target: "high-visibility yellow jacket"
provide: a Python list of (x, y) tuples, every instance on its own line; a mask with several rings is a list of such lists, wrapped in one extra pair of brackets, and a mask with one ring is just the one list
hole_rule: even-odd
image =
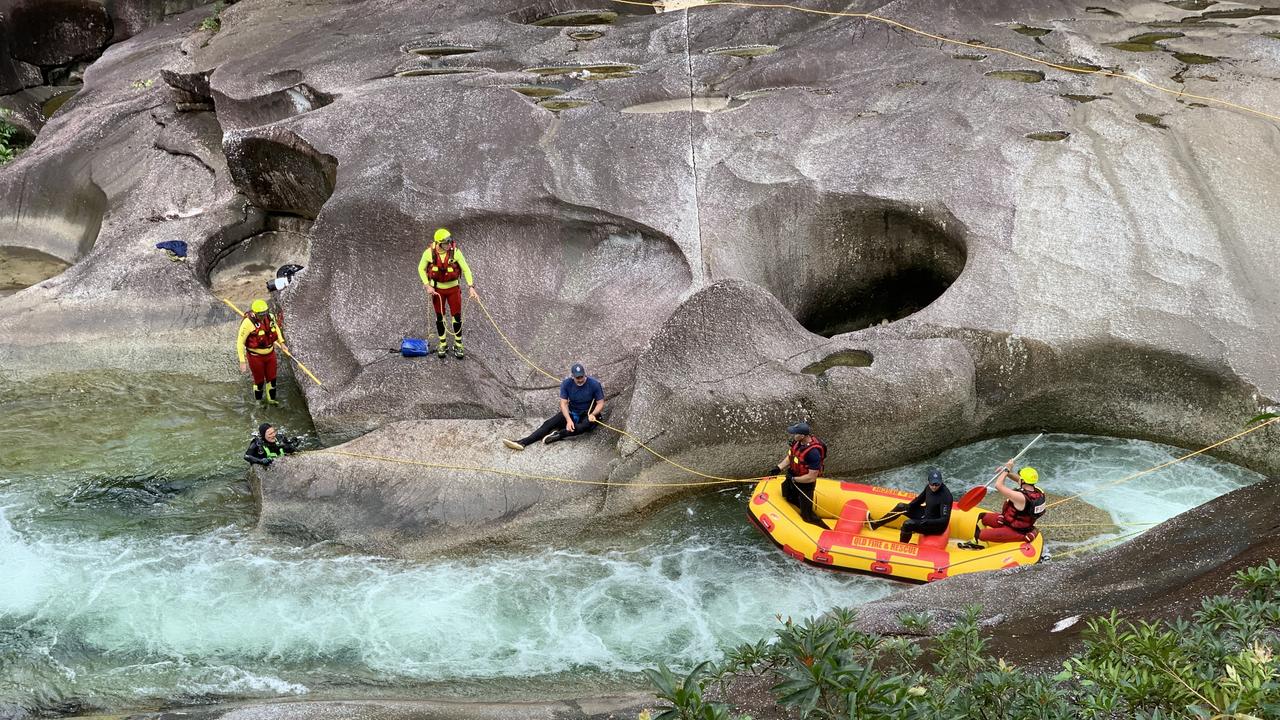
[[(260, 344), (250, 342), (250, 337), (256, 333), (260, 336), (266, 335), (266, 330), (259, 330), (257, 324), (247, 317), (242, 320), (239, 330), (236, 346), (239, 361), (242, 363), (246, 362), (246, 352), (262, 355), (267, 355), (274, 352), (274, 343), (269, 343), (264, 347), (249, 347), (250, 344)], [(271, 328), (276, 336), (276, 341), (283, 343), (284, 339), (283, 334), (274, 316), (269, 315)]]
[[(435, 248), (434, 244), (423, 251), (418, 268), (419, 274), (424, 284), (428, 284), (437, 289), (449, 289), (458, 286), (459, 282), (457, 276), (459, 272), (469, 286), (474, 285), (472, 274), (460, 248), (454, 247), (450, 250), (446, 250), (438, 259), (433, 252)], [(452, 279), (441, 279), (451, 275)]]

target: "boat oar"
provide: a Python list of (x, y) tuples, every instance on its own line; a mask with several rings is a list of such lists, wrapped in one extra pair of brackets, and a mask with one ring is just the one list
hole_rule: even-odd
[[(954, 504), (956, 508), (963, 511), (968, 511), (973, 509), (980, 502), (985, 498), (988, 488), (1003, 471), (1001, 468), (985, 485), (975, 487), (966, 492), (959, 501)], [(1043, 436), (1043, 433), (1037, 435), (1034, 439), (1008, 462), (1015, 462), (1024, 454)]]
[[(296, 363), (300, 369), (318, 385), (323, 388), (324, 385), (303, 363), (293, 356), (284, 344), (277, 341), (276, 345), (282, 350), (284, 354)], [(229, 300), (224, 298), (218, 298), (239, 315), (247, 318), (247, 314), (242, 311), (233, 303)]]

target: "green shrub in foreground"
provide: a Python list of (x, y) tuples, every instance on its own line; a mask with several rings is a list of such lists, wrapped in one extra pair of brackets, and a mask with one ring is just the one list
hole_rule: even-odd
[[(730, 707), (707, 699), (708, 690), (736, 675), (760, 675), (772, 680), (779, 705), (795, 711), (806, 720), (1094, 720), (1121, 718), (1152, 720), (1260, 720), (1280, 717), (1280, 566), (1270, 559), (1266, 564), (1237, 572), (1235, 590), (1243, 595), (1206, 598), (1190, 620), (1133, 623), (1113, 614), (1089, 621), (1083, 634), (1085, 646), (1055, 677), (1028, 673), (989, 656), (978, 625), (978, 608), (971, 608), (960, 622), (929, 642), (927, 654), (916, 641), (904, 637), (888, 638), (851, 629), (854, 611), (842, 609), (801, 623), (785, 621), (772, 641), (743, 645), (728, 652), (720, 666), (705, 662), (681, 679), (664, 666), (647, 674), (666, 704), (652, 720), (734, 720)], [(919, 615), (903, 619), (913, 631), (925, 625)]]

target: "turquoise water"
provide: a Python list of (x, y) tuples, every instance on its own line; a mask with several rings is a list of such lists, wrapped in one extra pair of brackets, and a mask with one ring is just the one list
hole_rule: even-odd
[[(0, 386), (0, 412), (19, 420), (0, 431), (0, 706), (77, 712), (286, 695), (329, 697), (501, 694), (523, 697), (640, 685), (638, 671), (661, 661), (680, 666), (717, 656), (724, 647), (768, 636), (782, 618), (806, 616), (888, 595), (902, 587), (890, 581), (826, 572), (798, 564), (778, 552), (745, 521), (746, 487), (674, 502), (627, 531), (609, 527), (574, 541), (515, 550), (456, 553), (433, 562), (411, 563), (348, 554), (330, 546), (293, 547), (256, 534), (241, 453), (253, 429), (265, 417), (305, 434), (305, 414), (286, 408), (265, 414), (246, 399), (246, 384), (197, 384), (177, 375), (146, 380), (107, 373), (58, 377), (23, 387)], [(1120, 523), (1161, 520), (1258, 477), (1228, 464), (1199, 459), (1092, 498)], [(1068, 494), (1167, 459), (1173, 450), (1148, 443), (1051, 435), (1030, 456), (1051, 491)], [(941, 465), (958, 493), (1026, 441), (1008, 437), (950, 451), (930, 462), (877, 475), (872, 482), (915, 488), (926, 464)], [(295, 389), (286, 387), (286, 405), (300, 406)]]

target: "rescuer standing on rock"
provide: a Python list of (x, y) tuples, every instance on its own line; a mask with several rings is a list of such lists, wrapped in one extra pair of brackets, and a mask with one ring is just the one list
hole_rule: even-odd
[(825, 444), (812, 434), (810, 424), (802, 421), (788, 427), (787, 432), (792, 435), (792, 444), (786, 457), (768, 472), (770, 477), (783, 470), (787, 477), (781, 486), (784, 499), (797, 508), (806, 522), (826, 527), (814, 509), (816, 482), (823, 468), (827, 450)]
[(255, 299), (240, 326), (236, 347), (242, 373), (251, 372), (253, 380), (255, 400), (262, 401), (269, 405), (277, 405), (275, 386), (277, 374), (277, 358), (275, 347), (278, 342), (284, 348), (284, 338), (276, 320), (269, 311), (267, 302), (262, 299)]
[[(1013, 472), (1012, 459), (1001, 470), (995, 480), (995, 489), (1006, 498), (1001, 513), (982, 513), (975, 525), (974, 541), (959, 546), (967, 549), (983, 549), (982, 542), (1031, 542), (1039, 532), (1033, 528), (1035, 523), (1045, 510), (1045, 494), (1036, 487), (1038, 480), (1038, 471), (1031, 467), (1023, 467), (1015, 476)], [(1011, 488), (1005, 485), (1005, 481), (1017, 478), (1018, 488)]]
[(463, 277), (468, 285), (469, 297), (477, 300), (472, 274), (462, 252), (451, 238), (450, 231), (442, 227), (435, 231), (433, 243), (423, 252), (418, 268), (419, 274), (432, 300), (438, 337), (437, 356), (444, 359), (446, 352), (446, 328), (444, 316), (446, 303), (452, 319), (451, 337), (454, 356), (461, 360), (465, 357), (462, 335), (461, 291), (459, 277)]

